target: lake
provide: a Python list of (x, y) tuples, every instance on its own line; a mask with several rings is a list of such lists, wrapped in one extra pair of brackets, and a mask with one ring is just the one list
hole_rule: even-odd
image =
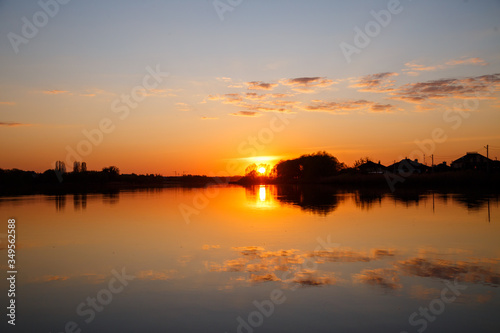
[[(338, 192), (326, 187), (268, 186), (223, 186), (206, 188), (174, 188), (101, 194), (48, 196), (40, 195), (0, 198), (2, 271), (7, 272), (7, 219), (16, 219), (16, 332), (192, 332), (499, 332), (500, 286), (500, 212), (498, 195), (419, 193), (386, 194), (375, 192)], [(3, 314), (2, 326), (11, 328)], [(10, 287), (3, 278), (2, 291)]]

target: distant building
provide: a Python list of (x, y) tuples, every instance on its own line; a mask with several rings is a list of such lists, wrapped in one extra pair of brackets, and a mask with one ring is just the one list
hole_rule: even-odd
[(456, 160), (451, 163), (451, 167), (456, 170), (487, 170), (488, 166), (492, 166), (494, 161), (476, 152), (469, 152), (463, 156)]
[(75, 161), (73, 165), (73, 171), (74, 173), (78, 173), (81, 172), (81, 164), (82, 163)]
[(64, 162), (62, 161), (56, 161), (55, 167), (55, 171), (61, 174), (64, 173), (66, 173), (66, 167)]
[(402, 160), (391, 165), (387, 167), (387, 171), (400, 174), (424, 173), (428, 171), (429, 167), (425, 165), (418, 162), (418, 159), (412, 160), (406, 158)]
[(81, 165), (81, 172), (85, 172), (87, 171), (87, 167), (86, 162), (82, 162)]
[(385, 172), (387, 168), (383, 165), (380, 164), (380, 161), (377, 163), (370, 161), (368, 161), (358, 166), (357, 169), (362, 173), (374, 174), (375, 173), (383, 173)]

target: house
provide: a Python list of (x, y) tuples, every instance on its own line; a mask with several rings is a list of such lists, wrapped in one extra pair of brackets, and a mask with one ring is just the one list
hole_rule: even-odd
[(445, 161), (441, 163), (433, 166), (432, 171), (437, 172), (446, 172), (451, 170), (451, 167), (447, 165), (447, 164)]
[(371, 161), (367, 161), (357, 167), (357, 170), (362, 173), (373, 174), (378, 174), (383, 173), (386, 171), (386, 167), (383, 165), (381, 165), (380, 161), (377, 163)]
[(402, 160), (391, 165), (387, 167), (387, 171), (394, 173), (402, 174), (423, 173), (427, 172), (429, 169), (429, 167), (425, 165), (418, 162), (418, 159), (412, 160), (406, 158)]
[(451, 167), (456, 170), (486, 170), (494, 164), (492, 160), (476, 152), (467, 152), (465, 155), (456, 160), (451, 163)]

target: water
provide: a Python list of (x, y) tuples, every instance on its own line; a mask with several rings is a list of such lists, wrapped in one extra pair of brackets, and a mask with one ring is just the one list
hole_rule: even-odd
[[(375, 192), (341, 193), (322, 187), (312, 188), (257, 186), (252, 188), (222, 187), (206, 189), (170, 189), (101, 194), (0, 198), (0, 215), (4, 221), (0, 237), (1, 270), (7, 271), (6, 231), (8, 218), (15, 217), (17, 226), (16, 332), (158, 332), (500, 332), (498, 287), (500, 283), (500, 213), (498, 196), (443, 194), (406, 194), (395, 196)], [(3, 314), (2, 327), (10, 326)], [(2, 290), (9, 289), (4, 279)], [(8, 306), (5, 297), (1, 307)]]

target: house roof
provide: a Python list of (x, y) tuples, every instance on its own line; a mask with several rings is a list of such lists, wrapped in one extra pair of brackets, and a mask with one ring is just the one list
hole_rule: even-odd
[(383, 169), (387, 168), (385, 166), (379, 163), (377, 163), (370, 161), (368, 161), (358, 166), (359, 169), (375, 168), (379, 168)]
[(416, 169), (426, 169), (429, 167), (425, 165), (421, 163), (420, 163), (416, 160), (411, 160), (407, 158), (404, 159), (389, 166), (386, 168), (390, 170), (395, 169), (399, 169), (400, 166), (406, 167), (410, 166)]
[(463, 156), (452, 162), (452, 164), (457, 163), (483, 163), (492, 162), (492, 160), (476, 152), (469, 152)]

